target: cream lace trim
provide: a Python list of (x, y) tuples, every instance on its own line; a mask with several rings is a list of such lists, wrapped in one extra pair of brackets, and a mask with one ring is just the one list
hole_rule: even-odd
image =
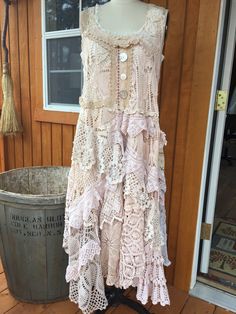
[(96, 6), (88, 8), (81, 12), (81, 20), (80, 24), (81, 30), (81, 34), (88, 37), (94, 41), (98, 42), (101, 45), (107, 49), (112, 49), (119, 46), (120, 47), (125, 48), (129, 47), (133, 45), (142, 44), (146, 49), (147, 55), (153, 55), (153, 53), (158, 53), (157, 48), (162, 55), (162, 51), (165, 31), (166, 21), (168, 10), (162, 7), (160, 7), (154, 4), (149, 4), (150, 6), (146, 18), (145, 23), (140, 31), (125, 35), (121, 35), (109, 32), (101, 28), (98, 24), (96, 18)]

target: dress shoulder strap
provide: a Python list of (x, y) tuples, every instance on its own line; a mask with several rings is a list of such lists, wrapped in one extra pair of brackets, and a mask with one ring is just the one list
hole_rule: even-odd
[(89, 22), (89, 20), (90, 8), (86, 8), (86, 9), (80, 11), (80, 26), (81, 34), (85, 31)]
[(163, 8), (163, 29), (164, 27), (166, 33), (168, 26), (168, 18), (169, 10), (167, 8)]

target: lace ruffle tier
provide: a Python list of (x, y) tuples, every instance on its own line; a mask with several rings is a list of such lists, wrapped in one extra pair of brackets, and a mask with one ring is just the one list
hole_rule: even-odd
[[(145, 115), (139, 113), (129, 114), (122, 112), (111, 112), (107, 107), (97, 109), (88, 109), (82, 108), (76, 130), (71, 160), (72, 164), (69, 176), (69, 182), (66, 206), (65, 233), (63, 246), (69, 255), (69, 263), (66, 274), (66, 280), (75, 283), (70, 286), (74, 302), (79, 304), (80, 309), (85, 313), (89, 313), (95, 309), (107, 307), (107, 303), (104, 291), (104, 277), (107, 284), (122, 288), (137, 287), (137, 299), (145, 304), (150, 296), (153, 303), (170, 304), (162, 265), (171, 265), (167, 255), (166, 221), (164, 204), (166, 187), (164, 172), (164, 157), (163, 148), (167, 143), (165, 132), (160, 130), (157, 117)], [(91, 305), (92, 294), (97, 303)]]

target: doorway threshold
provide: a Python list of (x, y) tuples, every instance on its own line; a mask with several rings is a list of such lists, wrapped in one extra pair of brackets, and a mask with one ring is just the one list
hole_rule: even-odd
[[(217, 289), (222, 290), (226, 292), (235, 296), (236, 296), (236, 289), (228, 285), (227, 284), (227, 280), (225, 280), (225, 284), (219, 281), (220, 278), (217, 278), (217, 276), (215, 281), (213, 278), (210, 278), (200, 275), (198, 275), (197, 278), (198, 281), (202, 283), (204, 283)], [(222, 281), (224, 282), (223, 278)], [(230, 281), (229, 279), (228, 284)], [(234, 286), (235, 288), (235, 283)]]
[(222, 290), (215, 287), (209, 286), (208, 284), (197, 281), (194, 287), (193, 288), (189, 290), (189, 294), (192, 296), (196, 297), (221, 307), (227, 310), (229, 310), (236, 313), (236, 296)]

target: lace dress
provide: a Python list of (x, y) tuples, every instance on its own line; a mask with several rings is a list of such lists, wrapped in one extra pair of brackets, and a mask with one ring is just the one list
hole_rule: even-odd
[(105, 294), (105, 284), (125, 289), (132, 286), (137, 288), (136, 297), (145, 305), (150, 298), (153, 304), (159, 303), (163, 306), (170, 303), (163, 266), (168, 266), (172, 263), (168, 260), (167, 247), (165, 200), (166, 184), (164, 170), (164, 147), (167, 143), (166, 134), (160, 129), (157, 97), (161, 65), (164, 58), (162, 53), (168, 10), (153, 4), (147, 4), (147, 11), (144, 25), (137, 31), (132, 33), (118, 34), (104, 29), (99, 22), (99, 4), (88, 8), (81, 12), (82, 61), (84, 78), (83, 89), (79, 101), (81, 108), (74, 137), (66, 198), (65, 223), (63, 246), (69, 257), (65, 280), (70, 283), (69, 299), (77, 304), (84, 314), (88, 314), (98, 309), (105, 309), (108, 303)]

